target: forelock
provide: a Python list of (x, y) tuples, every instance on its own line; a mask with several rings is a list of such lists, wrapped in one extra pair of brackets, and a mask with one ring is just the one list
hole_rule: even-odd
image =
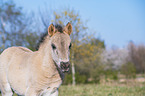
[(56, 24), (55, 26), (56, 30), (56, 32), (64, 33), (63, 32), (63, 28), (60, 24)]

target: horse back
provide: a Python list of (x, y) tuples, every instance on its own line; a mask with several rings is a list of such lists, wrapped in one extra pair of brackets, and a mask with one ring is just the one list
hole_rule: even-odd
[[(5, 62), (5, 64), (8, 64), (13, 57), (19, 56), (20, 57), (26, 54), (28, 54), (32, 52), (32, 51), (27, 48), (23, 47), (10, 47), (6, 49), (5, 49), (0, 56), (0, 62)], [(19, 59), (18, 57), (17, 59)]]

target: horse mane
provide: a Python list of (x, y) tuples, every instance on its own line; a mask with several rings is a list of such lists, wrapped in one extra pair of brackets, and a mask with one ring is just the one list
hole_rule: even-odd
[(64, 33), (63, 32), (63, 28), (60, 24), (56, 24), (55, 26), (56, 32)]
[[(40, 38), (37, 44), (35, 49), (38, 50), (40, 47), (42, 43), (44, 43), (45, 40), (48, 35), (49, 37), (48, 32), (47, 30), (45, 33), (42, 33)], [(56, 24), (55, 27), (56, 32), (58, 32), (63, 33), (63, 29), (62, 25), (58, 24)]]

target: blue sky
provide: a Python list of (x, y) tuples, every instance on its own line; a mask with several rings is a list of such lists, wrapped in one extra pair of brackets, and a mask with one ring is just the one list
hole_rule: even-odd
[(94, 32), (98, 33), (96, 34), (95, 35), (105, 41), (107, 48), (109, 48), (113, 46), (118, 46), (119, 48), (123, 48), (127, 45), (129, 41), (133, 41), (134, 43), (138, 44), (142, 43), (145, 44), (145, 0), (14, 0), (14, 1), (17, 5), (18, 6), (22, 6), (23, 10), (26, 12), (38, 12), (39, 9), (42, 10), (46, 8), (47, 7), (50, 11), (52, 8), (58, 10), (68, 8), (74, 9), (76, 11), (80, 14), (83, 21), (89, 20), (88, 21), (87, 25), (92, 32), (96, 31)]

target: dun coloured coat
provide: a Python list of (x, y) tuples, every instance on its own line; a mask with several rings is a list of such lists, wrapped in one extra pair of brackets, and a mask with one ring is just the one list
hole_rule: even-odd
[(44, 39), (43, 43), (39, 46), (39, 50), (34, 52), (26, 48), (22, 47), (11, 47), (3, 51), (1, 55), (0, 56), (0, 88), (2, 95), (3, 96), (12, 96), (12, 92), (11, 87), (17, 94), (27, 96), (58, 96), (58, 89), (61, 84), (63, 79), (64, 73), (65, 72), (69, 71), (69, 65), (70, 67), (69, 58), (69, 49), (71, 46), (71, 40), (69, 35), (71, 34), (72, 30), (72, 26), (69, 22), (64, 28), (60, 27), (56, 27), (52, 24), (49, 26), (48, 31), (48, 35)]

